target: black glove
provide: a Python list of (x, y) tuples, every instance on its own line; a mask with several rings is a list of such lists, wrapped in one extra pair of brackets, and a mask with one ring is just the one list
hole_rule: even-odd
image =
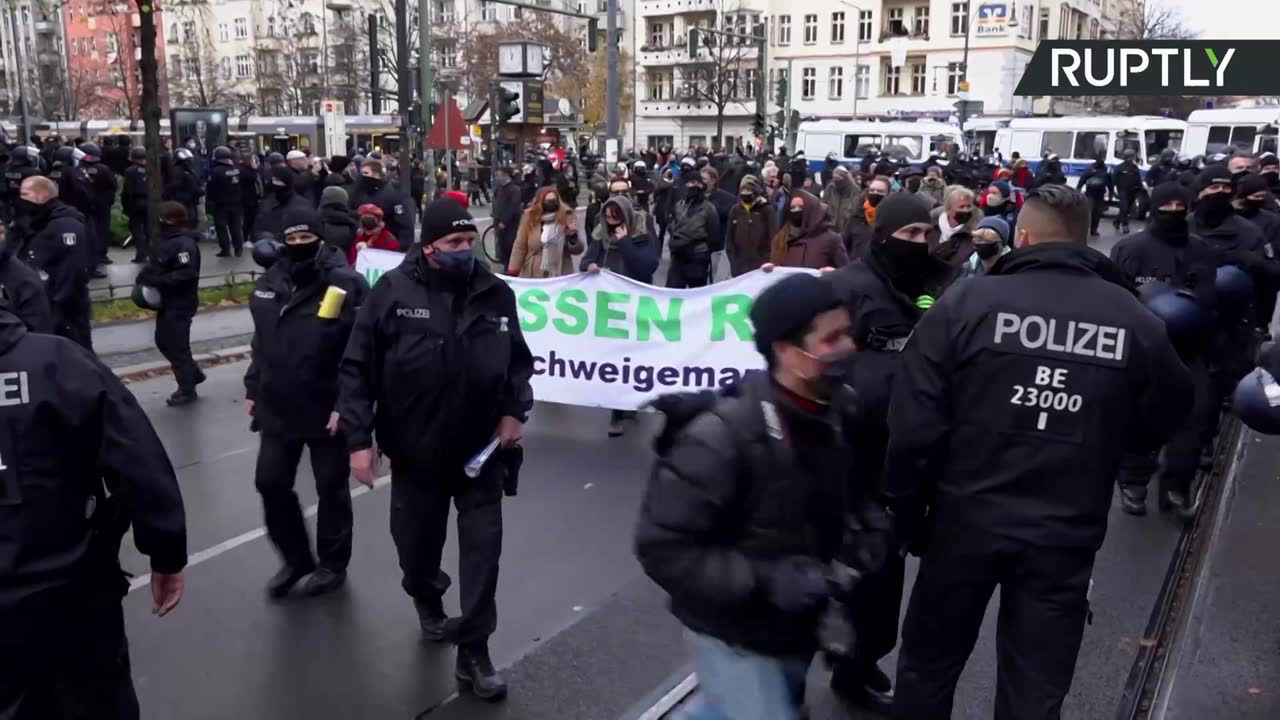
[(803, 614), (816, 610), (829, 598), (830, 590), (823, 565), (815, 559), (801, 556), (793, 556), (780, 561), (770, 569), (764, 582), (767, 599), (773, 606), (787, 614)]

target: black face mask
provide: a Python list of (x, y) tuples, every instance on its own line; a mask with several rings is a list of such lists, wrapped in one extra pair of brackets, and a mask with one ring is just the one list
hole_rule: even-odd
[(381, 189), (382, 185), (382, 180), (377, 178), (365, 176), (361, 176), (359, 183), (361, 189), (367, 192), (375, 192)]
[(295, 266), (309, 264), (317, 257), (321, 243), (318, 240), (310, 243), (294, 244), (284, 244), (282, 249), (284, 254)]
[(804, 216), (804, 211), (801, 209), (793, 209), (788, 211), (787, 215), (787, 219), (790, 225), (799, 229), (803, 224)]
[(1250, 170), (1240, 170), (1232, 173), (1232, 177), (1236, 184), (1238, 185), (1240, 181), (1246, 177), (1250, 174)]
[(1216, 227), (1226, 220), (1234, 211), (1231, 201), (1231, 193), (1217, 192), (1199, 199), (1197, 203), (1197, 215), (1204, 223), (1212, 227)]
[(878, 206), (884, 199), (886, 195), (880, 194), (872, 193), (867, 195), (867, 202), (873, 207)]
[(372, 216), (365, 215), (360, 218), (360, 223), (361, 227), (367, 230), (373, 230), (378, 225), (378, 219)]
[(1001, 252), (1001, 243), (997, 242), (989, 243), (975, 243), (974, 249), (979, 258), (986, 260), (996, 257)]
[(559, 207), (559, 202), (556, 200), (544, 200), (542, 203), (542, 208), (544, 213), (552, 213), (557, 211)]
[(1245, 209), (1252, 211), (1251, 215), (1255, 215), (1265, 207), (1267, 203), (1267, 199), (1254, 199), (1246, 198), (1243, 202)]
[(1181, 239), (1187, 237), (1188, 233), (1187, 210), (1162, 210), (1158, 209), (1151, 213), (1152, 228), (1157, 236), (1167, 239)]
[(920, 178), (912, 178), (907, 180), (905, 185), (907, 190), (910, 192), (917, 192), (920, 190), (922, 182)]
[(694, 201), (701, 200), (705, 191), (701, 186), (691, 185), (686, 187), (686, 196), (689, 200)]
[(19, 217), (23, 217), (35, 222), (42, 220), (48, 213), (49, 209), (47, 205), (33, 202), (20, 197), (16, 202), (15, 208)]
[(876, 253), (884, 262), (896, 288), (913, 298), (919, 294), (924, 281), (924, 274), (931, 261), (930, 250), (927, 243), (917, 243), (890, 236), (876, 246)]

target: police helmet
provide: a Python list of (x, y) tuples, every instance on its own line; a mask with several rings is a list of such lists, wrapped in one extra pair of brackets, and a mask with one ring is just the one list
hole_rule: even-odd
[(52, 153), (52, 162), (66, 164), (70, 164), (74, 162), (74, 148), (67, 146), (60, 146)]
[(1238, 311), (1248, 306), (1253, 299), (1253, 282), (1247, 271), (1233, 265), (1225, 265), (1218, 268), (1215, 280), (1215, 289), (1219, 305), (1225, 309)]
[(223, 146), (217, 146), (213, 152), (213, 158), (216, 160), (234, 160), (234, 153), (229, 147)]
[(1178, 350), (1191, 350), (1202, 338), (1206, 325), (1207, 317), (1196, 297), (1190, 292), (1174, 289), (1163, 283), (1148, 283), (1141, 288), (1139, 294), (1149, 311), (1163, 322), (1170, 341)]
[(147, 155), (145, 148), (139, 147), (135, 147), (130, 150), (130, 161), (135, 160), (145, 159)]
[(269, 164), (281, 164), (285, 162), (285, 158), (281, 153), (277, 152), (273, 152), (268, 154), (265, 161)]
[(140, 284), (135, 284), (132, 293), (132, 300), (138, 307), (147, 310), (157, 311), (161, 309), (162, 301), (162, 297), (160, 292), (156, 287)]
[(102, 152), (99, 146), (93, 143), (84, 143), (77, 148), (87, 156), (91, 156), (97, 159), (102, 157)]
[(282, 253), (281, 249), (283, 244), (280, 241), (268, 238), (265, 238), (257, 241), (253, 244), (252, 253), (253, 260), (260, 266), (265, 269), (269, 269), (279, 258)]
[(1243, 423), (1254, 431), (1268, 435), (1280, 435), (1280, 386), (1270, 372), (1262, 368), (1256, 368), (1238, 382), (1233, 397), (1233, 410)]
[(194, 156), (191, 151), (184, 147), (185, 148), (179, 148), (175, 153), (176, 160), (180, 162), (192, 160)]

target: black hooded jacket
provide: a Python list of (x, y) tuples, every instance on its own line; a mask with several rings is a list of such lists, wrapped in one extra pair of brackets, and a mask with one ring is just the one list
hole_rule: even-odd
[(31, 219), (32, 235), (24, 247), (28, 263), (35, 268), (44, 282), (52, 306), (55, 327), (61, 327), (72, 317), (76, 317), (89, 312), (88, 271), (88, 245), (83, 214), (56, 198), (46, 204), (46, 211), (42, 216)]
[[(283, 258), (258, 279), (249, 304), (255, 328), (252, 344), (252, 361), (244, 379), (247, 399), (255, 402), (254, 416), (264, 434), (294, 439), (323, 439), (329, 414), (338, 408), (338, 368), (359, 310), (369, 291), (364, 279), (347, 265), (344, 252), (323, 243), (315, 260), (298, 266)], [(319, 317), (320, 305), (330, 285), (347, 292), (337, 318)]]
[(128, 586), (119, 564), (120, 541), (131, 525), (135, 547), (150, 558), (152, 571), (171, 574), (181, 571), (187, 562), (185, 516), (175, 472), (151, 422), (119, 379), (87, 350), (64, 338), (28, 332), (18, 317), (0, 310), (0, 378), (4, 378), (0, 419), (7, 431), (0, 437), (0, 455), (8, 471), (0, 475), (0, 624), (20, 619), (23, 611), (42, 611), (78, 600), (91, 591), (118, 599)]
[(360, 228), (359, 223), (354, 213), (341, 203), (331, 203), (318, 208), (324, 225), (324, 241), (329, 244), (342, 250), (344, 256), (351, 247)]
[(268, 192), (258, 211), (253, 232), (253, 241), (266, 238), (283, 241), (284, 219), (289, 211), (301, 209), (308, 210), (312, 209), (311, 204), (305, 199), (296, 194), (291, 188), (286, 191), (273, 184), (267, 184)]
[(1096, 550), (1102, 543), (1122, 452), (1158, 449), (1191, 409), (1192, 384), (1160, 321), (1139, 302), (1121, 271), (1103, 255), (1083, 245), (1052, 243), (1016, 250), (1002, 257), (988, 275), (957, 284), (925, 313), (903, 353), (889, 416), (890, 441), (884, 476), (886, 494), (899, 517), (920, 517), (927, 505), (930, 543), (971, 542), (974, 535), (1004, 537), (1036, 545)]

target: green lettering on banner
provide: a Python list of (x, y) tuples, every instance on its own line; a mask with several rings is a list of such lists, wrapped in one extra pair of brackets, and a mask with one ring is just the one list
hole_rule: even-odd
[(551, 322), (559, 332), (569, 335), (578, 335), (583, 333), (589, 325), (589, 317), (585, 308), (581, 306), (587, 302), (587, 294), (580, 289), (573, 288), (562, 291), (557, 297), (555, 303), (556, 310), (563, 316), (555, 319)]
[(545, 328), (548, 320), (548, 314), (544, 304), (550, 303), (550, 295), (544, 290), (534, 288), (521, 293), (518, 299), (518, 306), (524, 313), (520, 319), (521, 329), (526, 332), (536, 332)]
[(711, 324), (710, 341), (721, 342), (725, 340), (727, 330), (731, 328), (741, 341), (752, 341), (753, 333), (749, 318), (753, 300), (750, 296), (743, 294), (713, 296), (711, 304)]
[(626, 328), (612, 327), (610, 323), (616, 321), (624, 321), (628, 318), (626, 312), (610, 306), (617, 304), (622, 305), (630, 303), (631, 294), (600, 291), (596, 294), (595, 317), (595, 335), (602, 338), (615, 339), (628, 339), (629, 335)]
[(665, 318), (657, 301), (654, 297), (642, 295), (638, 297), (638, 304), (636, 317), (637, 335), (637, 341), (649, 341), (653, 330), (655, 326), (666, 342), (679, 342), (681, 338), (681, 314), (683, 298), (670, 298), (668, 305), (668, 311)]

